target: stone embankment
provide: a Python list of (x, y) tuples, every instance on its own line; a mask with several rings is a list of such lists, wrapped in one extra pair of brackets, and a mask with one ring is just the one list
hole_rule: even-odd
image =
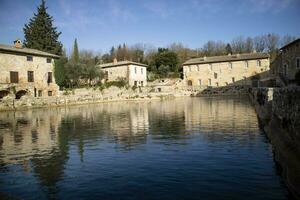
[(202, 90), (198, 92), (197, 92), (195, 96), (235, 96), (248, 95), (249, 87), (249, 86), (236, 85), (232, 85), (230, 86), (217, 87), (209, 88), (209, 87)]
[(289, 87), (285, 88), (262, 88), (250, 89), (250, 97), (255, 107), (262, 126), (273, 147), (274, 155), (275, 159), (279, 165), (279, 168), (285, 181), (287, 186), (297, 199), (300, 199), (300, 87)]
[(114, 86), (101, 90), (98, 88), (88, 88), (77, 89), (65, 91), (61, 91), (59, 95), (54, 97), (38, 97), (24, 96), (20, 99), (16, 100), (14, 96), (7, 96), (0, 100), (0, 111), (16, 110), (20, 110), (32, 108), (50, 107), (59, 106), (73, 105), (91, 103), (95, 103), (117, 101), (127, 101), (150, 100), (158, 100), (168, 98), (172, 98), (182, 96), (189, 96), (191, 93), (187, 91), (160, 92), (150, 92), (151, 88), (146, 87), (142, 88), (137, 88), (134, 90), (131, 88), (120, 88)]

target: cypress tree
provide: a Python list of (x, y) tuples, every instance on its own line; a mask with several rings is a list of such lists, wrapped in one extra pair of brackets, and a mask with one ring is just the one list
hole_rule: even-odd
[(28, 24), (25, 24), (24, 28), (23, 28), (25, 40), (24, 41), (24, 46), (26, 47), (35, 49), (47, 52), (58, 55), (62, 55), (62, 45), (60, 41), (58, 41), (58, 37), (59, 37), (61, 33), (56, 30), (57, 28), (53, 26), (53, 17), (48, 14), (47, 12), (47, 8), (45, 5), (45, 0), (42, 0), (41, 4), (37, 9), (37, 13), (34, 13), (34, 15), (30, 20)]
[(65, 51), (63, 51), (62, 56), (58, 59), (55, 60), (54, 70), (54, 74), (57, 85), (59, 85), (61, 87), (65, 86), (66, 82), (65, 77), (65, 71), (64, 66), (68, 61)]
[(73, 52), (72, 53), (71, 60), (75, 63), (79, 63), (79, 49), (78, 48), (77, 39), (75, 39), (73, 47)]

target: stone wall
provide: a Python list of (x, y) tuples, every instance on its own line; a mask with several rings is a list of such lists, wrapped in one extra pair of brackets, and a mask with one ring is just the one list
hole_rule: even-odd
[(270, 140), (273, 146), (275, 160), (277, 161), (281, 169), (281, 173), (290, 191), (294, 194), (296, 198), (300, 199), (300, 87), (289, 87), (285, 88), (258, 88), (250, 90), (250, 98), (252, 99), (262, 126), (266, 134)]
[(175, 90), (168, 92), (151, 92), (152, 87), (139, 87), (134, 90), (131, 88), (120, 88), (113, 86), (106, 89), (101, 90), (98, 88), (86, 88), (63, 91), (60, 91), (58, 96), (46, 97), (33, 97), (29, 95), (25, 95), (18, 100), (11, 96), (7, 96), (0, 100), (0, 111), (15, 110), (20, 110), (24, 109), (46, 107), (71, 105), (91, 103), (96, 103), (114, 101), (121, 101), (144, 100), (161, 99), (168, 98), (172, 98), (180, 96), (190, 96), (192, 92), (188, 91)]
[[(185, 65), (183, 66), (184, 80), (187, 85), (189, 80), (193, 87), (194, 86), (214, 86), (212, 87), (224, 86), (232, 84), (237, 85), (251, 85), (252, 83), (250, 78), (257, 74), (260, 74), (269, 70), (269, 59), (260, 59), (261, 66), (257, 66), (257, 60), (247, 60), (248, 65), (245, 61), (219, 62), (220, 63), (203, 64), (197, 64)], [(229, 63), (232, 63), (231, 68)]]
[[(37, 56), (32, 56), (32, 61), (27, 61), (26, 55), (19, 55), (4, 53), (0, 53), (0, 91), (9, 91), (10, 93), (14, 93), (10, 90), (14, 90), (17, 92), (22, 90), (26, 91), (28, 95), (34, 96), (35, 92), (37, 96), (39, 92), (43, 96), (48, 96), (48, 92), (51, 91), (52, 95), (56, 95), (58, 91), (58, 87), (55, 82), (53, 70), (54, 66), (54, 59), (51, 59), (51, 63), (47, 63), (47, 57)], [(18, 72), (18, 76), (19, 82), (17, 83), (11, 83), (10, 76), (10, 71)], [(32, 82), (28, 82), (28, 71), (33, 71), (34, 81)], [(48, 72), (52, 72), (52, 83), (48, 83)]]

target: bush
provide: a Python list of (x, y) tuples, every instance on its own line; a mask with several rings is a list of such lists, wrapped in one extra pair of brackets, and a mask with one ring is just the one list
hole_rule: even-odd
[(297, 85), (300, 86), (300, 71), (298, 71), (295, 76), (295, 80)]
[(127, 84), (127, 82), (122, 80), (120, 81), (113, 81), (107, 82), (104, 84), (106, 88), (108, 88), (112, 86), (115, 86), (119, 88), (125, 87)]
[(133, 87), (132, 85), (132, 89), (134, 92), (137, 88), (138, 87), (134, 85)]

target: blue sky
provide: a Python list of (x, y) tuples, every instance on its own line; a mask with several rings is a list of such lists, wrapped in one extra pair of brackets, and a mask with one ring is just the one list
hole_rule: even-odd
[[(193, 48), (201, 47), (207, 40), (221, 40), (229, 43), (233, 38), (241, 35), (246, 36), (254, 36), (270, 32), (272, 32), (282, 35), (289, 34), (300, 38), (300, 0), (45, 0), (48, 7), (48, 13), (54, 17), (54, 23), (62, 33), (60, 39), (67, 50), (71, 49), (74, 39), (77, 38), (79, 43), (80, 48), (103, 52), (109, 50), (111, 46), (123, 43), (130, 45), (137, 43), (151, 44), (155, 46), (165, 46), (173, 42), (181, 42), (188, 47)], [(13, 40), (19, 37), (23, 39), (23, 27), (33, 15), (36, 11), (36, 7), (40, 4), (40, 0), (0, 0), (0, 43), (5, 44), (11, 44)]]

